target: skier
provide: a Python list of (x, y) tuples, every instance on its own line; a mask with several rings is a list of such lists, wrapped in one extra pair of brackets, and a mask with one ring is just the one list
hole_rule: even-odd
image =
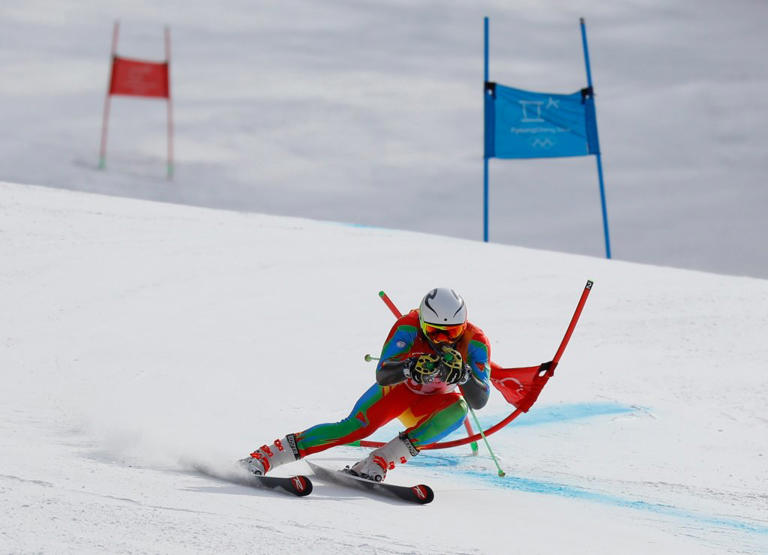
[(262, 446), (240, 462), (256, 475), (263, 475), (276, 467), (328, 449), (365, 438), (396, 417), (407, 428), (392, 440), (346, 470), (357, 476), (380, 482), (396, 464), (403, 464), (419, 453), (420, 447), (436, 442), (462, 425), (467, 413), (467, 402), (474, 410), (484, 407), (489, 397), (490, 344), (481, 329), (467, 321), (467, 311), (464, 299), (450, 288), (436, 288), (426, 294), (418, 307), (398, 319), (387, 336), (376, 371), (376, 382), (362, 395), (346, 418), (336, 423), (320, 424)]

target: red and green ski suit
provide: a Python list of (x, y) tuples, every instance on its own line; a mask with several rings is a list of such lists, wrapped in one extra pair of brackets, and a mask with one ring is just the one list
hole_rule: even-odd
[[(387, 385), (381, 385), (391, 380), (384, 379), (386, 361), (401, 361), (416, 355), (436, 352), (420, 330), (418, 310), (413, 310), (397, 320), (386, 339), (377, 368), (377, 383), (371, 386), (358, 400), (348, 416), (339, 422), (320, 424), (295, 434), (296, 446), (301, 457), (365, 438), (395, 418), (399, 419), (412, 443), (418, 448), (440, 440), (462, 425), (467, 413), (467, 405), (455, 386), (438, 380), (425, 384), (419, 384), (410, 379)], [(490, 344), (482, 330), (468, 322), (465, 332), (454, 347), (470, 367), (470, 379), (462, 387), (464, 395), (473, 408), (481, 408), (487, 400), (489, 392), (490, 360)]]

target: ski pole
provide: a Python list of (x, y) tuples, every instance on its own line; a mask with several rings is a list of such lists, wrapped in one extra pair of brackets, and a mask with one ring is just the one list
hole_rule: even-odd
[(503, 477), (506, 475), (499, 463), (497, 458), (494, 453), (479, 421), (473, 408), (467, 403), (470, 412), (482, 438), (496, 466), (498, 473), (498, 477)]
[(380, 358), (378, 357), (373, 356), (370, 354), (366, 354), (364, 355), (364, 359), (366, 362), (370, 362), (374, 360), (380, 360)]

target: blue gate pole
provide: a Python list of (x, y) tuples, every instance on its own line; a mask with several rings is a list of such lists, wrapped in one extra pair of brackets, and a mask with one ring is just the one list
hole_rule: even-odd
[[(600, 150), (598, 145), (598, 151), (596, 154), (596, 158), (599, 182), (602, 210), (606, 255), (606, 259), (611, 259), (611, 252), (609, 231), (606, 204), (601, 156)], [(588, 88), (592, 89), (592, 81), (589, 56), (584, 18), (580, 18), (580, 24), (584, 56), (586, 68)], [(595, 131), (597, 135), (597, 126), (595, 126)], [(595, 109), (595, 118), (596, 116), (596, 107)]]
[[(489, 234), (488, 230), (489, 226), (488, 219), (489, 190), (488, 177), (488, 158), (485, 149), (485, 132), (487, 134), (485, 113), (483, 117), (484, 123), (484, 133), (483, 137), (484, 145), (483, 153), (484, 171), (483, 194), (483, 219), (484, 217), (483, 238), (484, 242), (488, 242)], [(484, 17), (484, 72), (483, 95), (483, 109), (485, 111), (486, 95), (485, 83), (489, 81), (489, 22), (488, 17)]]

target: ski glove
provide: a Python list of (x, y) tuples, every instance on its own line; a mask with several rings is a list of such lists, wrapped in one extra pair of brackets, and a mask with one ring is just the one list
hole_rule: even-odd
[(437, 377), (441, 369), (440, 363), (442, 358), (438, 355), (433, 353), (425, 354), (427, 353), (409, 358), (406, 362), (403, 369), (404, 375), (419, 384), (432, 382)]
[(441, 377), (444, 382), (448, 384), (463, 384), (468, 380), (470, 373), (470, 369), (468, 365), (464, 363), (460, 352), (450, 347), (444, 347), (442, 353), (440, 365), (441, 369)]

